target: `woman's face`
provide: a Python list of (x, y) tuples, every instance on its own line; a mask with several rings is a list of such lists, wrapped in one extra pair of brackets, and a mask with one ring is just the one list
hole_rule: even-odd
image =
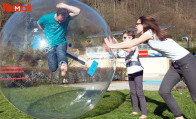
[(142, 26), (141, 21), (142, 20), (138, 19), (135, 27), (137, 31), (137, 34), (141, 33), (142, 35), (143, 31), (143, 24)]
[(129, 35), (125, 34), (123, 36), (123, 41), (132, 40), (132, 36), (127, 36)]

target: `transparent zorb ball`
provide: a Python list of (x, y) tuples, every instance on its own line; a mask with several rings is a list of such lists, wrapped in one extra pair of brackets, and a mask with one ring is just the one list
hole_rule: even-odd
[[(69, 119), (78, 117), (84, 114), (93, 108), (103, 96), (107, 89), (112, 79), (115, 69), (115, 60), (114, 56), (106, 51), (103, 46), (104, 41), (103, 39), (111, 34), (110, 29), (104, 20), (95, 10), (83, 3), (75, 0), (34, 0), (28, 4), (31, 4), (31, 12), (15, 12), (7, 22), (1, 32), (0, 43), (0, 83), (1, 91), (11, 104), (23, 112), (35, 118), (53, 118), (57, 119), (62, 118), (69, 118)], [(45, 43), (44, 32), (37, 27), (37, 22), (40, 17), (46, 14), (57, 12), (56, 4), (61, 2), (80, 8), (80, 14), (72, 19), (69, 23), (66, 36), (67, 42), (68, 71), (64, 77), (62, 77), (59, 68), (54, 72), (51, 72), (48, 67), (48, 61), (46, 55), (45, 48), (48, 46)]]

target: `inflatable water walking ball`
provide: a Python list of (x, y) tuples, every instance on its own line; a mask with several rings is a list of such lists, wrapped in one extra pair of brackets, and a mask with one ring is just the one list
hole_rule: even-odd
[[(76, 118), (84, 114), (93, 108), (103, 96), (107, 89), (113, 77), (115, 70), (115, 60), (114, 56), (108, 53), (103, 47), (104, 39), (102, 38), (111, 36), (110, 29), (104, 20), (95, 10), (83, 3), (76, 0), (34, 0), (28, 4), (31, 4), (31, 12), (27, 12), (23, 11), (19, 12), (15, 12), (7, 22), (1, 32), (0, 37), (0, 86), (2, 92), (9, 102), (21, 111), (35, 118), (42, 118), (46, 119), (53, 118), (58, 119), (65, 118), (67, 119)], [(52, 13), (57, 11), (56, 5), (61, 2), (80, 8), (80, 14), (72, 19), (69, 23), (66, 36), (67, 44), (72, 44), (67, 47), (68, 66), (68, 70), (65, 76), (61, 77), (59, 67), (54, 73), (49, 70), (45, 49), (48, 46), (44, 36), (44, 32), (37, 27), (37, 22), (40, 17), (46, 14)]]

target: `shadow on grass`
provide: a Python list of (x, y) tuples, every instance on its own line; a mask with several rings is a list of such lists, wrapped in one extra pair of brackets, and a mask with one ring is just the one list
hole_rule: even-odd
[[(42, 98), (33, 103), (30, 104), (27, 110), (27, 112), (29, 115), (33, 115), (37, 117), (44, 118), (75, 118), (86, 112), (88, 111), (90, 106), (89, 106), (88, 102), (91, 98), (96, 101), (91, 103), (93, 104), (91, 105), (95, 105), (94, 103), (99, 99), (99, 95), (102, 93), (100, 91), (92, 90), (77, 89), (73, 90), (70, 90), (63, 92), (58, 93)], [(67, 113), (66, 115), (64, 114)], [(80, 97), (81, 96), (83, 97)]]
[[(152, 102), (153, 103), (157, 105), (156, 109), (154, 110), (154, 114), (164, 119), (171, 119), (167, 116), (164, 116), (163, 113), (166, 109), (167, 110), (172, 113), (171, 111), (166, 104), (166, 103), (161, 102), (147, 97), (145, 97), (148, 103)], [(187, 119), (187, 118), (183, 113), (184, 118)]]
[(146, 97), (147, 102), (149, 103), (153, 103), (157, 105), (156, 109), (154, 110), (154, 114), (164, 119), (171, 119), (167, 116), (164, 116), (163, 113), (165, 110), (169, 110), (167, 111), (171, 112), (165, 103), (159, 101)]
[(0, 113), (3, 113), (5, 111), (0, 111)]
[(103, 97), (100, 101), (95, 107), (95, 108), (91, 110), (91, 111), (80, 117), (77, 119), (82, 119), (92, 117), (94, 117), (108, 113), (109, 113), (117, 108), (124, 102), (125, 102), (126, 98), (126, 95), (119, 91), (107, 91)]
[[(100, 91), (85, 90), (85, 94), (83, 89), (79, 89), (71, 90), (71, 89), (64, 92), (56, 93), (42, 98), (34, 99), (35, 102), (30, 103), (26, 111), (29, 115), (34, 115), (35, 117), (46, 118), (53, 118), (57, 117), (62, 118), (69, 118), (74, 117), (75, 119), (79, 115), (90, 110), (89, 106), (87, 103), (89, 99), (94, 98), (93, 100), (96, 101), (91, 103), (92, 105), (96, 104), (100, 97), (101, 93)], [(79, 118), (84, 118), (93, 117), (105, 114), (110, 112), (117, 108), (125, 101), (126, 97), (122, 92), (116, 91), (109, 91), (105, 93), (105, 94), (98, 104), (95, 107), (95, 108), (81, 117)], [(83, 95), (81, 99), (76, 99), (79, 95)], [(66, 112), (69, 115), (65, 115)], [(84, 108), (83, 109), (83, 110), (80, 109)]]

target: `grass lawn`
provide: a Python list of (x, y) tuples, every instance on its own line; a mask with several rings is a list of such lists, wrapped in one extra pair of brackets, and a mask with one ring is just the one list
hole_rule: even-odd
[[(132, 111), (131, 102), (129, 92), (129, 90), (118, 90), (114, 91), (110, 91), (106, 92), (104, 96), (100, 101), (95, 107), (95, 108), (78, 119), (85, 119), (83, 118), (94, 119), (138, 119), (140, 115), (136, 116), (130, 115)], [(144, 93), (146, 97), (147, 103), (148, 119), (170, 119), (174, 118), (172, 114), (168, 109), (166, 105), (162, 99), (159, 95), (157, 91), (144, 91)], [(181, 91), (173, 90), (172, 93), (176, 99), (181, 109), (181, 110), (186, 117), (188, 119), (192, 119), (196, 118), (196, 105), (192, 100), (191, 98), (188, 90)], [(0, 95), (0, 119), (34, 119), (30, 117), (21, 112), (16, 109), (6, 100), (2, 94), (1, 92)]]

